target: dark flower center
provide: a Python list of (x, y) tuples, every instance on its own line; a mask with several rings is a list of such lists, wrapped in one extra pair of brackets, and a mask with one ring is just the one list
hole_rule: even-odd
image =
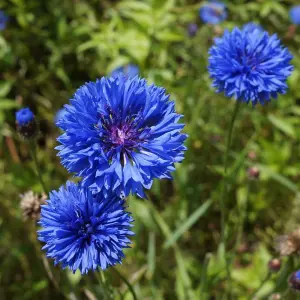
[(125, 153), (130, 156), (130, 151), (138, 151), (140, 143), (146, 139), (148, 135), (149, 128), (145, 127), (142, 118), (141, 113), (134, 114), (130, 116), (122, 116), (121, 112), (116, 113), (109, 107), (107, 107), (107, 115), (101, 114), (99, 123), (96, 127), (99, 131), (102, 146), (105, 152), (110, 154), (108, 156), (114, 155), (116, 150), (119, 150), (121, 154)]
[(87, 237), (91, 234), (94, 233), (94, 230), (91, 224), (90, 223), (87, 223), (83, 224), (80, 228), (78, 232), (79, 236), (82, 236)]

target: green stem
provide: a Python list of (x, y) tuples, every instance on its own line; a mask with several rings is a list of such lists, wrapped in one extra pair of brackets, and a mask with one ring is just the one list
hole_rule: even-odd
[(129, 281), (115, 268), (112, 268), (112, 269), (116, 274), (117, 272), (117, 274), (125, 284), (126, 284), (132, 295), (134, 300), (137, 300), (138, 299), (135, 292), (133, 287)]
[(229, 268), (232, 264), (237, 254), (237, 250), (239, 245), (240, 245), (242, 238), (244, 229), (244, 225), (247, 213), (247, 206), (251, 188), (251, 181), (249, 181), (247, 187), (244, 203), (242, 203), (239, 213), (240, 217), (238, 228), (238, 231), (236, 241), (234, 247), (233, 255), (229, 261)]
[(251, 294), (249, 297), (249, 300), (253, 299), (253, 298), (260, 290), (263, 286), (271, 277), (272, 273), (270, 272), (268, 272), (267, 276), (265, 278), (261, 283), (257, 289), (253, 292)]
[(221, 247), (223, 248), (224, 252), (226, 267), (227, 278), (229, 287), (229, 293), (231, 293), (231, 280), (230, 267), (226, 257), (226, 252), (225, 229), (225, 223), (226, 211), (225, 207), (227, 192), (228, 177), (227, 173), (228, 165), (229, 152), (231, 144), (233, 129), (234, 125), (239, 109), (240, 105), (240, 101), (236, 101), (235, 106), (231, 120), (228, 133), (224, 158), (224, 175), (223, 182), (221, 190), (220, 204), (221, 210)]
[(34, 162), (38, 177), (41, 185), (44, 192), (48, 195), (48, 191), (45, 184), (43, 180), (41, 171), (37, 158), (36, 150), (36, 146), (35, 142), (31, 142), (33, 143), (30, 143), (30, 150), (32, 158)]

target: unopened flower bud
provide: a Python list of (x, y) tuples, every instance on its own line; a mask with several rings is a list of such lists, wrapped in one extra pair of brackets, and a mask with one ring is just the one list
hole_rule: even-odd
[(268, 264), (269, 270), (273, 272), (277, 272), (279, 271), (281, 267), (281, 263), (280, 259), (274, 258), (275, 259), (271, 259)]
[(16, 122), (17, 130), (21, 137), (27, 140), (31, 139), (37, 136), (38, 130), (38, 126), (33, 113), (29, 108), (23, 108), (16, 112)]
[(188, 30), (188, 34), (190, 37), (194, 37), (196, 34), (198, 30), (198, 27), (196, 23), (191, 23), (188, 25), (187, 32)]
[(257, 168), (259, 167), (253, 166), (249, 168), (248, 171), (248, 176), (250, 180), (255, 180), (259, 178), (260, 174), (260, 170)]

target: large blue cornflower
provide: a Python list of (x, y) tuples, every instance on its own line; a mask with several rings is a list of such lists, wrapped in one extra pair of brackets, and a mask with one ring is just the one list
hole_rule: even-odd
[(122, 192), (126, 196), (131, 192), (141, 197), (145, 197), (143, 188), (150, 189), (154, 178), (171, 178), (170, 172), (175, 170), (174, 163), (182, 161), (183, 157), (183, 151), (187, 149), (183, 144), (186, 138), (185, 134), (180, 133), (184, 125), (177, 123), (182, 116), (175, 112), (175, 104), (169, 98), (164, 89), (154, 85), (148, 86), (146, 80), (136, 77), (129, 79), (119, 75), (119, 77), (103, 78), (94, 82), (87, 83), (76, 91), (70, 105), (65, 105), (66, 113), (56, 124), (66, 132), (57, 139), (62, 145), (57, 147), (63, 164), (69, 172), (74, 172), (79, 176), (83, 177), (82, 185), (91, 189), (95, 192), (114, 190), (119, 196)]
[(7, 22), (9, 18), (8, 17), (4, 12), (5, 11), (0, 10), (0, 31), (4, 30), (6, 27)]
[(199, 13), (200, 17), (204, 23), (214, 24), (215, 25), (220, 23), (224, 21), (227, 17), (227, 10), (226, 6), (223, 2), (215, 0), (211, 0), (205, 4), (200, 8)]
[(224, 92), (226, 96), (235, 98), (240, 101), (247, 102), (251, 101), (254, 106), (259, 101), (262, 105), (266, 101), (270, 101), (271, 98), (277, 98), (278, 93), (285, 94), (287, 87), (286, 80), (291, 74), (293, 67), (290, 63), (292, 56), (288, 49), (282, 46), (276, 35), (269, 36), (267, 32), (256, 30), (252, 32), (246, 29), (242, 30), (236, 28), (231, 32), (225, 31), (224, 37), (215, 39), (215, 45), (210, 48), (209, 55), (209, 72), (213, 81), (213, 87), (217, 87), (217, 92)]
[(127, 78), (132, 78), (139, 75), (139, 68), (137, 65), (131, 64), (127, 64), (129, 65), (119, 67), (112, 71), (111, 76), (116, 77), (119, 75), (122, 75), (126, 77)]
[(71, 182), (67, 182), (66, 187), (62, 187), (57, 191), (51, 193), (46, 205), (42, 205), (40, 224), (43, 228), (38, 231), (39, 239), (46, 244), (42, 249), (47, 251), (47, 256), (54, 259), (56, 264), (60, 263), (63, 268), (69, 267), (74, 273), (78, 268), (82, 274), (99, 267), (104, 270), (108, 267), (121, 263), (123, 256), (123, 248), (127, 248), (130, 243), (128, 236), (134, 235), (129, 229), (131, 226), (132, 218), (128, 212), (124, 211), (124, 201), (116, 196), (103, 197), (102, 192), (94, 195), (87, 189), (83, 188)]
[(289, 12), (290, 18), (293, 24), (298, 25), (300, 25), (300, 5), (296, 5), (298, 6), (295, 6), (290, 9), (290, 14)]

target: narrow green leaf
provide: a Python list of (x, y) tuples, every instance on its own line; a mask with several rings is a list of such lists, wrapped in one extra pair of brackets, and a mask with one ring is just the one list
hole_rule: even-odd
[(210, 199), (201, 205), (195, 212), (191, 214), (185, 222), (175, 231), (165, 243), (163, 247), (163, 248), (167, 249), (172, 246), (173, 246), (176, 241), (188, 230), (197, 222), (200, 217), (204, 215), (210, 206), (212, 205), (213, 201)]
[(286, 120), (284, 120), (274, 115), (269, 115), (268, 118), (273, 125), (283, 132), (289, 136), (293, 138), (295, 138), (296, 134), (294, 127)]

